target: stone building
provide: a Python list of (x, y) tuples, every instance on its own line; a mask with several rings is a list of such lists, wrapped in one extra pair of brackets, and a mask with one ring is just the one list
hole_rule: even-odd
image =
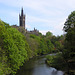
[(21, 16), (19, 13), (19, 26), (15, 25), (12, 25), (12, 27), (18, 29), (20, 32), (28, 34), (33, 34), (38, 36), (39, 34), (39, 30), (38, 30), (34, 28), (34, 30), (29, 31), (26, 29), (25, 20), (25, 16), (23, 12), (23, 7), (21, 10)]
[(38, 30), (34, 28), (34, 30), (28, 31), (27, 29), (27, 32), (26, 30), (27, 34), (33, 34), (38, 36), (39, 34), (39, 30)]
[(23, 8), (22, 8), (21, 12), (21, 16), (19, 13), (19, 26), (23, 27), (25, 30), (25, 16), (23, 12)]

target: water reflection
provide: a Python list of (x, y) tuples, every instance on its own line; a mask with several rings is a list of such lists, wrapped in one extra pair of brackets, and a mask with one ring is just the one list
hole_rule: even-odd
[(42, 57), (38, 58), (35, 58), (30, 60), (29, 62), (25, 63), (23, 67), (21, 67), (21, 68), (16, 75), (63, 75), (63, 72), (62, 71), (58, 71), (54, 68), (47, 66), (45, 63), (46, 58)]

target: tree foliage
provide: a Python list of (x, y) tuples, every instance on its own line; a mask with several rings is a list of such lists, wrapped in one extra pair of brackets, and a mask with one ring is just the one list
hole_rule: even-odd
[[(68, 21), (64, 22), (66, 23), (66, 28), (64, 29), (68, 29), (67, 32), (65, 40), (65, 44), (64, 48), (65, 48), (64, 52), (65, 56), (64, 55), (65, 59), (67, 58), (68, 59), (72, 59), (70, 58), (74, 57), (75, 51), (75, 45), (74, 47), (75, 43), (75, 17), (74, 19), (75, 15), (75, 11), (73, 11), (68, 17)], [(70, 22), (69, 23), (69, 21), (70, 21)], [(65, 26), (64, 25), (64, 27), (65, 27)]]
[[(64, 52), (65, 56), (64, 56), (66, 60), (68, 60), (73, 58), (74, 60), (75, 50), (75, 27), (70, 29), (69, 30), (66, 35), (65, 43), (65, 47), (64, 45), (65, 49)], [(67, 58), (68, 59), (66, 59), (66, 58)]]
[(49, 30), (46, 34), (46, 36), (53, 36), (53, 35)]
[(26, 60), (35, 56), (46, 54), (54, 52), (56, 52), (55, 48), (59, 49), (61, 47), (62, 43), (62, 42), (59, 41), (63, 40), (63, 37), (59, 36), (59, 37), (54, 36), (51, 32), (47, 32), (46, 35), (42, 35), (40, 32), (38, 36), (35, 35), (30, 33), (26, 33), (26, 30), (25, 30), (21, 27), (16, 26), (16, 28), (12, 28), (12, 26), (8, 26), (10, 25), (0, 20), (0, 67), (1, 65), (0, 70), (0, 75), (6, 75), (11, 73), (14, 74), (16, 73), (17, 69), (19, 69), (19, 67), (23, 65), (23, 64)]
[(48, 49), (48, 53), (52, 53), (53, 52), (55, 47), (54, 46), (48, 38), (46, 41)]
[(0, 69), (0, 71), (1, 75), (4, 75), (12, 73), (14, 74), (24, 62), (25, 59), (26, 61), (28, 56), (27, 51), (28, 49), (26, 48), (29, 48), (25, 39), (25, 36), (19, 32), (19, 31), (14, 28), (12, 28), (7, 24), (3, 23), (5, 22), (0, 21), (0, 66), (2, 66)]
[[(64, 60), (61, 53), (57, 53), (56, 55), (47, 55), (46, 58), (47, 58), (46, 62), (49, 66), (54, 67), (57, 69), (59, 69), (64, 70), (65, 68), (63, 67), (66, 66), (64, 62)], [(64, 65), (65, 66), (63, 66), (63, 65)]]
[[(75, 68), (71, 66), (75, 66), (74, 62), (75, 64), (75, 11), (73, 11), (69, 16), (67, 21), (65, 23), (65, 27), (64, 25), (65, 31), (66, 32), (67, 32), (65, 40), (64, 51), (63, 52), (63, 56), (67, 64), (68, 75), (69, 73), (70, 75), (70, 69), (72, 72), (72, 69), (75, 69)], [(74, 73), (75, 75), (75, 72)]]
[(75, 27), (75, 11), (73, 11), (68, 17), (68, 18), (65, 23), (64, 25), (65, 25), (63, 29), (64, 29), (65, 33), (66, 32), (71, 28)]

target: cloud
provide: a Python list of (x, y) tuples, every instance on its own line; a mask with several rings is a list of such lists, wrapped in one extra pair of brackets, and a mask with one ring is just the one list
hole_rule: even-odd
[(46, 35), (47, 30), (41, 30), (38, 32), (40, 32), (44, 35)]
[[(10, 24), (14, 23), (12, 24), (17, 23), (18, 25), (19, 21), (19, 15), (18, 15), (20, 11), (20, 8), (23, 7), (27, 15), (26, 16), (26, 28), (31, 29), (36, 26), (36, 28), (40, 29), (40, 31), (44, 34), (48, 31), (52, 31), (52, 33), (56, 35), (64, 33), (62, 31), (62, 30), (65, 20), (70, 13), (71, 12), (75, 9), (75, 0), (0, 0), (0, 8), (2, 8), (0, 11), (0, 14), (4, 14), (2, 15), (0, 15), (0, 17), (6, 18), (5, 19), (6, 22), (7, 20)], [(1, 7), (2, 3), (4, 5)]]
[(46, 35), (47, 32), (51, 32), (52, 33), (54, 31), (50, 30), (41, 30), (38, 32), (40, 32), (44, 35)]
[(66, 20), (65, 18), (63, 19), (62, 19), (61, 23), (60, 21), (58, 25), (55, 25), (52, 32), (56, 35), (60, 35), (63, 34), (64, 31), (63, 30), (64, 24)]
[[(63, 31), (63, 27), (66, 20), (65, 18), (62, 18), (62, 19), (58, 20), (58, 22), (55, 21), (55, 22), (53, 23), (53, 25), (50, 24), (48, 23), (47, 25), (45, 25), (45, 27), (46, 29), (45, 30), (40, 30), (40, 32), (42, 32), (45, 36), (46, 32), (50, 31), (51, 32), (53, 33), (53, 35), (60, 35), (63, 34), (64, 31)], [(58, 22), (59, 22), (59, 23)]]
[(27, 21), (30, 22), (50, 22), (50, 21), (44, 18), (40, 18), (36, 16), (27, 16)]
[(26, 28), (29, 29), (31, 29), (31, 26), (26, 24)]
[[(23, 6), (24, 8), (29, 8), (29, 9), (32, 9), (39, 12), (39, 13), (49, 14), (49, 13), (52, 14), (52, 13), (57, 13), (57, 12), (60, 13), (61, 11), (58, 11), (58, 10), (62, 10), (62, 9), (65, 10), (66, 7), (73, 7), (74, 8), (75, 5), (74, 3), (75, 3), (75, 0), (0, 0), (0, 3), (2, 3), (9, 6), (13, 6), (13, 7), (22, 7)], [(54, 11), (55, 10), (56, 12), (52, 12), (52, 10)], [(56, 10), (55, 9), (56, 9)]]

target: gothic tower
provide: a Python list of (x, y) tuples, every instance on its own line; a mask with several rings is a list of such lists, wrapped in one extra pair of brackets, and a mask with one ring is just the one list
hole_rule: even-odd
[(21, 12), (21, 16), (19, 13), (19, 26), (23, 27), (25, 30), (25, 16), (23, 12), (23, 8), (22, 8)]

